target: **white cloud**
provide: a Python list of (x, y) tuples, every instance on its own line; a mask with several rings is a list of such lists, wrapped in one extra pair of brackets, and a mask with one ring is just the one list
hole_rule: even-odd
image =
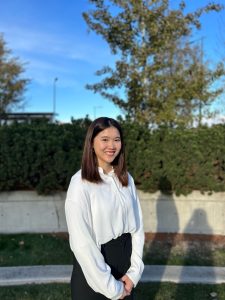
[(85, 37), (81, 40), (77, 39), (75, 35), (73, 36), (64, 36), (66, 35), (59, 36), (53, 33), (43, 32), (38, 32), (31, 29), (18, 27), (6, 26), (0, 24), (1, 32), (3, 32), (4, 36), (9, 48), (17, 52), (29, 53), (45, 55), (51, 55), (63, 57), (68, 59), (79, 60), (89, 63), (94, 64), (98, 64), (104, 61), (108, 62), (113, 60), (107, 45), (102, 42), (97, 43), (93, 43), (92, 38), (88, 36)]
[(85, 84), (82, 80), (82, 78), (90, 78), (95, 72), (103, 66), (113, 64), (114, 58), (111, 54), (106, 44), (99, 40), (93, 39), (93, 35), (81, 35), (77, 36), (74, 32), (74, 36), (70, 34), (56, 33), (47, 31), (45, 32), (39, 31), (29, 28), (4, 24), (2, 24), (0, 20), (0, 33), (2, 32), (8, 48), (12, 50), (12, 56), (18, 56), (21, 62), (25, 62), (25, 76), (40, 85), (45, 86), (51, 85), (54, 78), (57, 77), (61, 80), (59, 83), (61, 87), (75, 87), (84, 89)]
[(211, 119), (211, 124), (225, 124), (225, 115), (219, 115)]
[[(93, 74), (93, 71), (88, 70), (88, 65), (100, 63), (104, 57), (107, 61), (107, 54), (104, 49), (95, 49), (89, 45), (83, 42), (75, 44), (75, 39), (63, 37), (63, 39), (54, 34), (40, 32), (36, 32), (31, 29), (16, 27), (5, 27), (0, 25), (1, 31), (4, 32), (4, 38), (7, 44), (7, 47), (13, 51), (13, 56), (18, 56), (22, 62), (25, 62), (25, 76), (26, 76), (37, 83), (43, 85), (48, 85), (52, 83), (53, 78), (57, 76), (60, 77), (60, 84), (64, 86), (73, 86), (79, 85), (79, 81), (74, 78), (82, 73), (89, 72), (89, 75)], [(86, 67), (84, 64), (86, 61)]]
[[(217, 116), (206, 118), (204, 117), (202, 120), (202, 124), (209, 126), (209, 127), (213, 125), (220, 124), (225, 124), (225, 115), (215, 115)], [(197, 125), (197, 122), (196, 123)]]

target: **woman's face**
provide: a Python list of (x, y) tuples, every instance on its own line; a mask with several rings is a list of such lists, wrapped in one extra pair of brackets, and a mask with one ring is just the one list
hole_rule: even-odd
[(93, 143), (93, 147), (98, 161), (98, 166), (103, 168), (104, 169), (112, 163), (119, 153), (121, 149), (121, 139), (120, 134), (117, 128), (113, 127), (109, 127), (100, 132), (94, 139)]

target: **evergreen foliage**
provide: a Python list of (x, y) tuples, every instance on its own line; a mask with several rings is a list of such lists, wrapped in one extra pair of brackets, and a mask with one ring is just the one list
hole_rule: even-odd
[(0, 152), (0, 190), (17, 190), (35, 189), (40, 193), (50, 193), (59, 190), (65, 190), (68, 186), (70, 179), (74, 172), (80, 168), (80, 163), (82, 154), (84, 138), (87, 128), (90, 122), (87, 118), (83, 120), (74, 120), (72, 124), (56, 125), (58, 124), (49, 124), (45, 122), (35, 122), (31, 124), (16, 124), (8, 126), (0, 126), (0, 139), (1, 143)]
[[(166, 192), (172, 192), (187, 194), (193, 190), (208, 191), (225, 191), (225, 125), (216, 125), (210, 128), (202, 127), (191, 129), (174, 129), (163, 127), (151, 131), (137, 123), (120, 120), (124, 131), (126, 147), (128, 169), (134, 178), (138, 188), (151, 192), (159, 190)], [(30, 124), (18, 124), (0, 126), (0, 191), (19, 190), (36, 190), (40, 193), (47, 194), (67, 189), (71, 177), (80, 167), (84, 139), (91, 120), (87, 119), (73, 120), (72, 124), (49, 124), (45, 122), (37, 122)]]
[(137, 124), (131, 123), (124, 123), (124, 129), (127, 143), (128, 163), (129, 169), (133, 175), (139, 188), (144, 190), (153, 192), (159, 190), (167, 193), (174, 192), (178, 194), (186, 194), (194, 190), (207, 191), (225, 191), (225, 125), (216, 125), (212, 127), (201, 127), (190, 129), (179, 128), (173, 129), (166, 127), (162, 127), (156, 130), (150, 131)]

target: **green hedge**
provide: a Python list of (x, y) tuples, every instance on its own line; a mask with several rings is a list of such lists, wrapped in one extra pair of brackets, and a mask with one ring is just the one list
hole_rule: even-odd
[(0, 126), (0, 140), (1, 144), (0, 153), (0, 190), (27, 190), (35, 189), (40, 193), (44, 193), (48, 194), (57, 190), (65, 190), (68, 186), (72, 174), (80, 168), (80, 164), (82, 153), (84, 138), (87, 128), (91, 122), (87, 119), (82, 120), (77, 120), (70, 124), (56, 125), (58, 124), (49, 124), (45, 122), (41, 122), (29, 124), (16, 124), (8, 126)]
[[(160, 189), (165, 192), (188, 193), (193, 190), (208, 191), (225, 191), (225, 125), (214, 126), (210, 128), (204, 127), (193, 129), (174, 129), (162, 128), (151, 131), (134, 123), (122, 121), (126, 141), (127, 161), (129, 171), (135, 179), (137, 187), (145, 191), (153, 192)], [(48, 193), (67, 189), (71, 177), (80, 167), (84, 138), (91, 120), (87, 119), (74, 120), (71, 124), (48, 124), (44, 122), (28, 124), (16, 124), (8, 126), (0, 126), (0, 187), (0, 191), (15, 190), (31, 190), (35, 189), (40, 193)]]
[(137, 125), (127, 123), (123, 125), (127, 141), (128, 166), (140, 188), (144, 190), (153, 192), (159, 190), (166, 192), (171, 192), (172, 190), (178, 194), (182, 193), (186, 194), (194, 190), (207, 191), (225, 191), (225, 125), (217, 125), (210, 128), (204, 127), (189, 129), (175, 129), (161, 128), (150, 133), (148, 129), (144, 129)]

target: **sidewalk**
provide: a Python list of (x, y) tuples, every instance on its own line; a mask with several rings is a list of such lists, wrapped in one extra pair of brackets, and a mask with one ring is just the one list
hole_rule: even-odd
[[(225, 267), (217, 267), (173, 266), (168, 266), (146, 265), (140, 282), (161, 282), (188, 283), (216, 284), (225, 283)], [(25, 284), (58, 283), (69, 283), (72, 270), (72, 266), (66, 265), (53, 265), (49, 266), (35, 266), (13, 267), (0, 267), (0, 286), (21, 285)]]

